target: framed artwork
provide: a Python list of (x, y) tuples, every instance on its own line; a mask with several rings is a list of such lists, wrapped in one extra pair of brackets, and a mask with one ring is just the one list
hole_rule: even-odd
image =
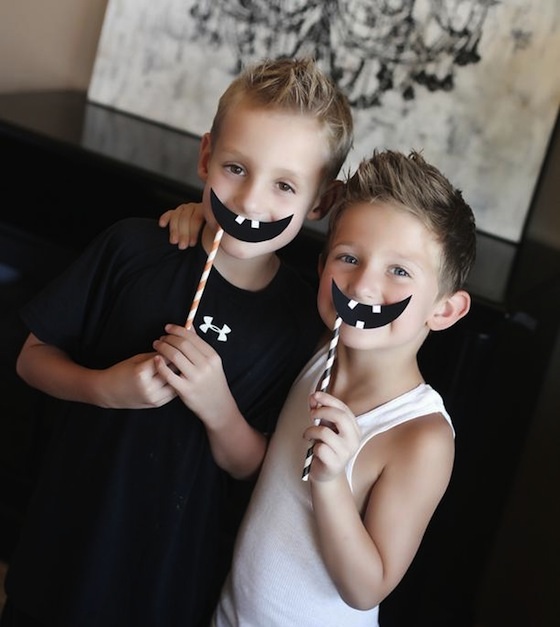
[(520, 239), (560, 104), (560, 1), (552, 0), (219, 0), (109, 0), (88, 94), (90, 101), (199, 136), (209, 129), (220, 94), (244, 65), (269, 57), (312, 55), (343, 89), (352, 103), (356, 126), (356, 141), (343, 172), (351, 170), (375, 149), (421, 150), (427, 159), (437, 165), (462, 191), (475, 212), (479, 231), (516, 244)]

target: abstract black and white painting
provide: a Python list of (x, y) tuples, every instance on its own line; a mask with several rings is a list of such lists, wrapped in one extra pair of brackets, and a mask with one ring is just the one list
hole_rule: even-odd
[(312, 55), (339, 84), (351, 100), (356, 123), (356, 141), (344, 171), (352, 169), (375, 148), (419, 149), (460, 188), (474, 209), (480, 231), (513, 242), (519, 242), (560, 102), (560, 1), (550, 0), (109, 0), (88, 95), (91, 101), (200, 136), (209, 129), (220, 94), (244, 65), (269, 57)]

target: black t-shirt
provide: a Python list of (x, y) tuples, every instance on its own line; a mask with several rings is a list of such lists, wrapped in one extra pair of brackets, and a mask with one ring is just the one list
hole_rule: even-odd
[[(86, 404), (61, 402), (54, 434), (18, 546), (12, 558), (6, 584), (9, 597), (17, 607), (45, 623), (71, 627), (189, 627), (207, 619), (229, 565), (231, 546), (237, 526), (235, 495), (240, 487), (213, 462), (204, 426), (177, 398), (161, 408), (137, 410), (107, 410)], [(118, 222), (98, 237), (71, 267), (23, 309), (22, 316), (30, 330), (41, 340), (64, 349), (76, 362), (92, 368), (104, 368), (133, 355), (152, 351), (152, 341), (163, 334), (166, 322), (184, 324), (206, 260), (202, 246), (182, 251), (168, 243), (168, 234), (150, 219), (126, 219)], [(316, 311), (316, 293), (284, 264), (266, 289), (253, 293), (231, 286), (212, 268), (193, 326), (197, 333), (219, 352), (232, 393), (244, 417), (261, 432), (271, 432), (289, 387), (317, 345), (323, 327)]]

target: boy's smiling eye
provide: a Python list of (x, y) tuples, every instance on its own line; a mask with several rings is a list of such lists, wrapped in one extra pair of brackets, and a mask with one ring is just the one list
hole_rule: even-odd
[(284, 192), (288, 192), (295, 193), (295, 191), (293, 187), (287, 183), (283, 182), (279, 182), (278, 185), (279, 189)]
[(397, 266), (392, 268), (392, 273), (400, 277), (409, 277), (410, 275), (405, 269), (399, 266)]
[(240, 175), (244, 174), (244, 168), (236, 164), (229, 164), (224, 167), (228, 170), (233, 174), (236, 175)]
[(343, 262), (349, 264), (355, 265), (359, 262), (358, 261), (356, 257), (350, 254), (345, 253), (340, 255), (337, 258)]

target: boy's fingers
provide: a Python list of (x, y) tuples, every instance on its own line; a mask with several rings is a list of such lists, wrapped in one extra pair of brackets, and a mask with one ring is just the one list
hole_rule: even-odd
[(158, 220), (158, 223), (160, 227), (164, 228), (168, 226), (171, 218), (172, 212), (172, 210), (168, 210), (161, 215)]

